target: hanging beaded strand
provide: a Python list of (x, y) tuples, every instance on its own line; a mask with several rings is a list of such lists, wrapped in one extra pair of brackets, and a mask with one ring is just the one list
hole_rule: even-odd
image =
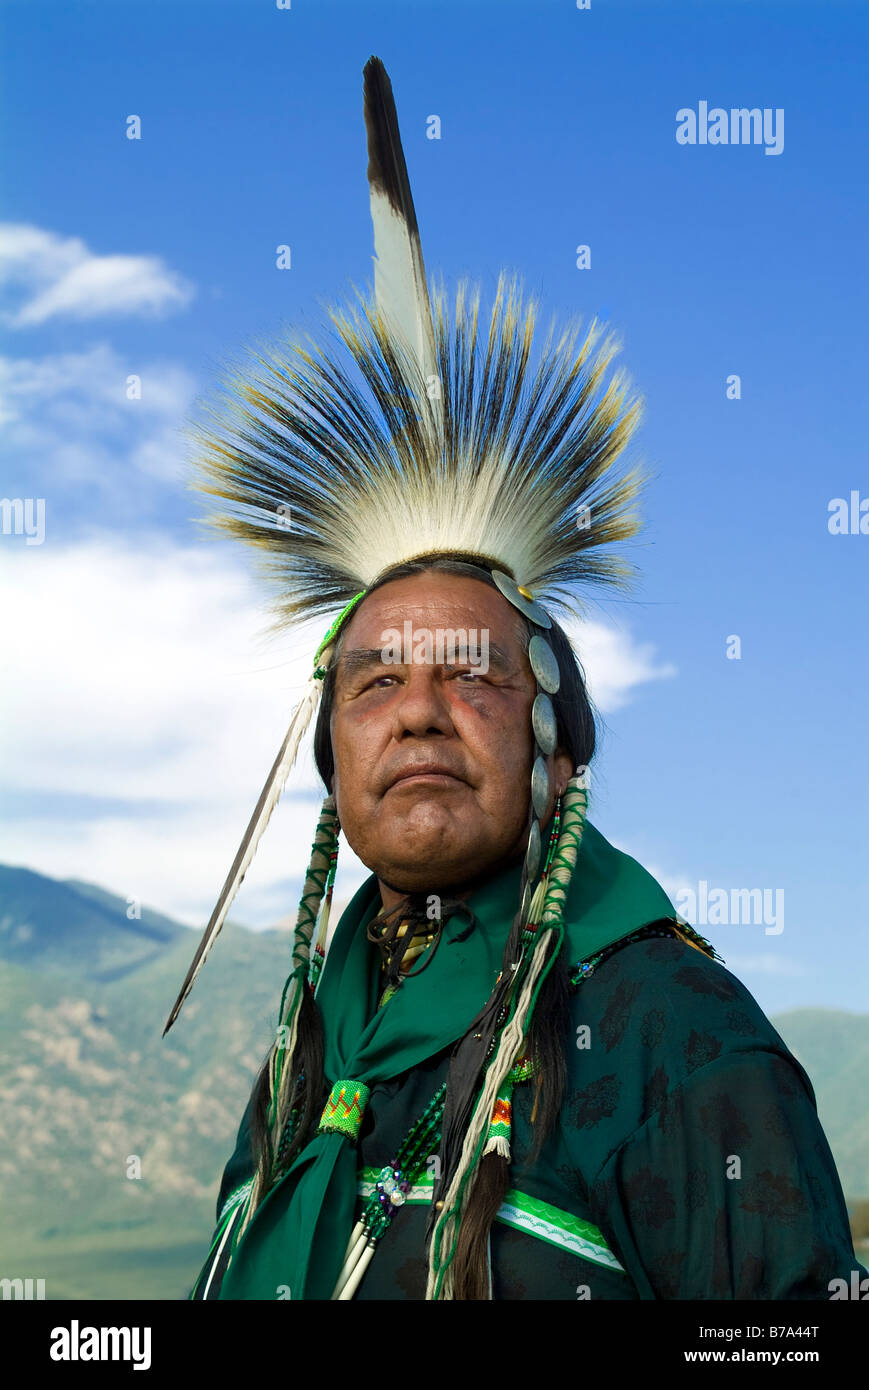
[(343, 1265), (332, 1295), (332, 1301), (348, 1301), (352, 1299), (376, 1249), (378, 1242), (389, 1228), (391, 1221), (407, 1200), (407, 1195), (426, 1166), (430, 1155), (440, 1142), (440, 1130), (446, 1087), (444, 1081), (408, 1133), (391, 1163), (381, 1170), (375, 1188), (350, 1236)]
[[(444, 1081), (410, 1129), (392, 1161), (381, 1169), (375, 1186), (349, 1239), (344, 1263), (332, 1296), (332, 1301), (348, 1301), (353, 1298), (378, 1244), (405, 1203), (439, 1144), (446, 1089)], [(527, 1081), (534, 1074), (534, 1064), (529, 1058), (520, 1057), (504, 1082), (504, 1097), (511, 1097), (514, 1086)], [(502, 1112), (500, 1138), (509, 1145), (510, 1113)]]

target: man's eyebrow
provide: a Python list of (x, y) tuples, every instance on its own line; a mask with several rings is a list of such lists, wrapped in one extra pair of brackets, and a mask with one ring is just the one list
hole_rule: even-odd
[(363, 648), (343, 651), (339, 654), (337, 665), (341, 672), (348, 676), (352, 676), (365, 670), (374, 665), (383, 665), (383, 648)]
[[(338, 657), (337, 665), (343, 675), (349, 678), (359, 675), (374, 666), (381, 666), (388, 671), (391, 666), (404, 663), (385, 662), (383, 657), (384, 647), (376, 648), (361, 648), (342, 651)], [(488, 667), (507, 674), (516, 668), (516, 663), (502, 646), (490, 640), (488, 646)], [(480, 642), (478, 640), (474, 648), (476, 661), (436, 663), (449, 667), (456, 665), (471, 666), (480, 664), (480, 659), (482, 655)]]

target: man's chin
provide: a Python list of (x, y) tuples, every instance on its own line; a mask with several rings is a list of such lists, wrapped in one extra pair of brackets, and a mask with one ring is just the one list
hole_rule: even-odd
[(399, 894), (420, 893), (424, 894), (452, 892), (479, 872), (478, 863), (457, 862), (451, 859), (427, 857), (422, 861), (415, 855), (413, 862), (380, 864), (370, 867), (382, 884)]
[(428, 851), (414, 849), (414, 853), (398, 863), (393, 859), (368, 865), (383, 885), (399, 894), (458, 894), (469, 891), (517, 859), (517, 854), (498, 853), (492, 846), (478, 846), (469, 850), (466, 841), (451, 855), (445, 853), (443, 842), (439, 841)]
[(399, 836), (390, 845), (390, 856), (371, 855), (372, 862), (368, 866), (386, 886), (398, 893), (435, 893), (449, 891), (479, 875), (481, 862), (486, 862), (486, 847), (469, 848), (469, 838), (459, 837), (456, 844), (446, 844), (442, 834), (403, 840)]
[(486, 823), (483, 813), (476, 805), (465, 814), (449, 814), (434, 798), (424, 804), (418, 803), (408, 812), (393, 816), (384, 816), (385, 805), (381, 802), (381, 814), (369, 821), (355, 845), (352, 829), (344, 827), (349, 843), (361, 861), (387, 887), (397, 894), (458, 892), (496, 872), (518, 847), (493, 844), (481, 831)]
[(448, 799), (437, 793), (407, 799), (406, 805), (390, 804), (388, 799), (381, 803), (382, 809), (376, 823), (376, 837), (388, 854), (400, 855), (409, 868), (434, 862), (443, 863), (475, 853), (467, 848), (469, 844), (479, 840), (483, 817), (478, 804), (470, 799), (458, 805), (452, 794)]

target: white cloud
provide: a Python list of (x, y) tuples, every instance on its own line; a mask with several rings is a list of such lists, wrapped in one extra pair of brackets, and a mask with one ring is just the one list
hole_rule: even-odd
[[(195, 395), (196, 381), (186, 369), (171, 361), (126, 361), (105, 341), (82, 351), (49, 355), (38, 359), (0, 357), (0, 422), (8, 455), (47, 491), (50, 506), (52, 487), (63, 488), (89, 482), (105, 496), (129, 498), (131, 513), (146, 485), (178, 480), (184, 455), (179, 426)], [(140, 399), (127, 398), (127, 379), (133, 375), (139, 377)]]
[[(50, 355), (39, 358), (0, 358), (0, 388), (3, 394), (3, 423), (13, 423), (25, 419), (36, 411), (42, 414), (56, 402), (63, 402), (63, 423), (89, 430), (103, 418), (107, 409), (128, 417), (133, 409), (165, 418), (175, 418), (189, 404), (194, 380), (185, 369), (173, 363), (125, 363), (110, 345), (104, 342), (82, 351)], [(142, 399), (135, 402), (126, 399), (126, 380), (134, 371), (142, 380)], [(84, 413), (75, 418), (71, 412), (74, 402), (83, 402)]]
[[(7, 785), (25, 807), (4, 825), (2, 859), (61, 877), (88, 878), (193, 923), (208, 916), (304, 685), (325, 623), (308, 625), (295, 636), (267, 643), (261, 635), (268, 619), (263, 594), (230, 544), (175, 545), (163, 537), (131, 534), (124, 542), (105, 534), (69, 547), (52, 542), (31, 549), (0, 541), (0, 587), (15, 600), (4, 604), (3, 634), (6, 674), (0, 697), (0, 755)], [(322, 789), (307, 747), (246, 879), (233, 916), (262, 924), (296, 911), (280, 885), (305, 871)], [(647, 656), (635, 657), (630, 637), (622, 631), (610, 642), (601, 635), (584, 653), (596, 689), (621, 702), (651, 667)], [(368, 873), (345, 844), (341, 851), (336, 893), (347, 898)]]
[(653, 645), (646, 643), (637, 644), (626, 630), (594, 621), (577, 619), (562, 624), (585, 670), (590, 697), (601, 711), (612, 712), (627, 704), (636, 688), (650, 681), (671, 678), (677, 674), (677, 668), (670, 663), (658, 663)]
[(13, 328), (35, 327), (55, 318), (88, 319), (105, 316), (134, 315), (157, 318), (187, 306), (194, 294), (194, 287), (174, 271), (169, 270), (158, 256), (126, 254), (100, 255), (90, 250), (81, 238), (63, 236), (32, 225), (0, 224), (0, 284), (23, 291), (23, 301), (15, 310), (6, 309), (2, 318)]

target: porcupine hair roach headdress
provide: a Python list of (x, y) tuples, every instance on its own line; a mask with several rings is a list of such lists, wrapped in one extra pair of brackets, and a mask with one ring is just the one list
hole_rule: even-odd
[[(535, 754), (529, 789), (529, 832), (517, 913), (509, 930), (500, 980), (451, 1061), (442, 1129), (441, 1171), (431, 1223), (429, 1298), (488, 1297), (475, 1274), (486, 1221), (467, 1246), (481, 1174), (494, 1164), (507, 1174), (510, 1151), (490, 1124), (523, 1052), (538, 997), (564, 941), (562, 911), (583, 827), (587, 796), (578, 777), (571, 780), (556, 813), (547, 852), (540, 825), (552, 792), (546, 759), (556, 748), (558, 728), (551, 698), (562, 682), (548, 610), (574, 611), (574, 584), (624, 585), (633, 570), (608, 549), (639, 530), (632, 506), (642, 482), (638, 472), (615, 467), (638, 422), (641, 407), (620, 371), (609, 372), (618, 344), (595, 325), (538, 335), (536, 303), (524, 299), (517, 282), (502, 275), (489, 318), (481, 324), (480, 295), (461, 285), (451, 307), (443, 290), (430, 297), (391, 87), (380, 59), (371, 58), (363, 71), (374, 243), (374, 296), (331, 311), (332, 331), (327, 344), (288, 342), (253, 359), (230, 379), (207, 427), (195, 426), (197, 487), (227, 504), (210, 518), (213, 525), (258, 549), (267, 580), (276, 587), (275, 630), (339, 611), (314, 656), (313, 669), (164, 1031), (173, 1025), (226, 918), (290, 772), (348, 619), (383, 573), (408, 560), (449, 555), (470, 559), (529, 623), (528, 658), (538, 686), (532, 714)], [(240, 1230), (288, 1165), (315, 1113), (319, 1097), (301, 1073), (318, 1069), (318, 1051), (310, 1049), (313, 997), (323, 960), (340, 831), (333, 796), (323, 802), (294, 934), (293, 968), (284, 992), (278, 1036), (267, 1063), (267, 1136)]]

